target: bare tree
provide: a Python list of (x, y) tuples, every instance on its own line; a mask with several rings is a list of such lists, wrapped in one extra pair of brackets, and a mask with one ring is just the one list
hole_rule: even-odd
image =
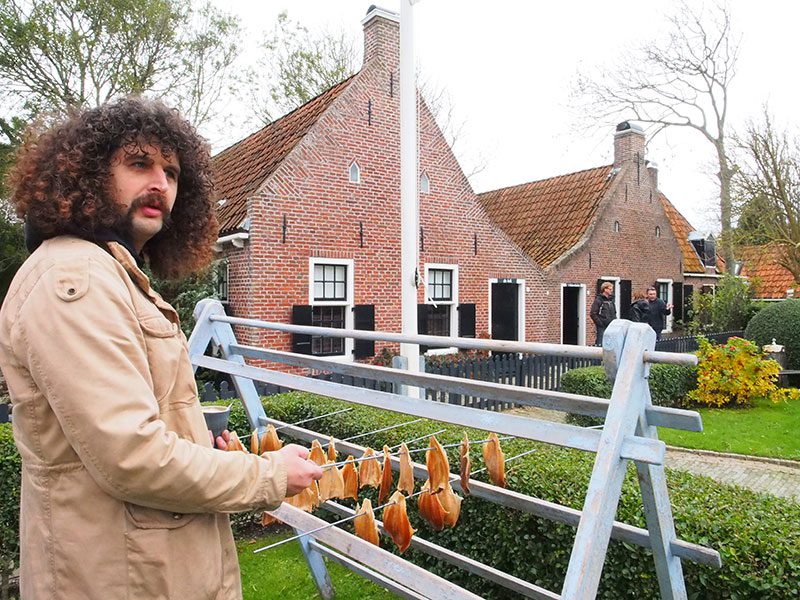
[(761, 123), (749, 123), (744, 138), (737, 141), (743, 154), (734, 179), (734, 189), (739, 219), (737, 238), (742, 243), (776, 244), (779, 264), (791, 272), (796, 281), (800, 281), (800, 140), (791, 137), (784, 131), (777, 131), (766, 109)]
[(729, 86), (734, 76), (738, 53), (738, 39), (732, 34), (730, 9), (724, 4), (717, 4), (709, 12), (683, 1), (676, 14), (669, 18), (671, 25), (666, 43), (648, 43), (637, 51), (624, 56), (618, 66), (588, 75), (579, 75), (575, 91), (584, 114), (590, 122), (607, 126), (621, 119), (636, 120), (653, 126), (652, 135), (656, 135), (667, 127), (685, 127), (699, 132), (714, 148), (718, 165), (719, 207), (723, 256), (728, 264), (733, 264), (731, 184), (733, 173), (726, 134)]

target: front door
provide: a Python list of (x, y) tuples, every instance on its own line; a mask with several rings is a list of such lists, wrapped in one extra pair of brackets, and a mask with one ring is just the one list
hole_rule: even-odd
[(581, 324), (583, 287), (579, 285), (563, 285), (562, 290), (562, 343), (565, 344), (577, 345), (582, 343), (581, 336)]
[(504, 283), (492, 282), (491, 287), (491, 326), (492, 338), (502, 340), (519, 340), (519, 296), (517, 283)]

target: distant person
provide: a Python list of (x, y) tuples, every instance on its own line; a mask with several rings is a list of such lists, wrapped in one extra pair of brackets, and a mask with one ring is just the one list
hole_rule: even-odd
[(595, 345), (599, 346), (602, 345), (603, 336), (606, 328), (616, 317), (616, 310), (613, 293), (613, 283), (606, 282), (601, 285), (600, 290), (592, 304), (590, 311), (590, 317), (594, 323), (596, 328), (596, 340)]
[(642, 292), (636, 292), (633, 296), (633, 301), (630, 308), (630, 321), (637, 322), (648, 323), (649, 308), (649, 304)]
[(661, 340), (661, 333), (665, 327), (665, 317), (671, 314), (672, 304), (665, 303), (662, 299), (657, 297), (657, 292), (655, 288), (651, 286), (646, 290), (646, 299), (648, 303), (648, 312), (646, 321), (653, 329), (656, 333), (656, 339)]

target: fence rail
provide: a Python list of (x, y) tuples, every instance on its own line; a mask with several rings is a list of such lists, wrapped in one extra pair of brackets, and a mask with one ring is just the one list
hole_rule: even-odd
[[(657, 342), (655, 347), (657, 351), (680, 353), (695, 352), (699, 347), (698, 340), (698, 336), (683, 336), (666, 339), (662, 339)], [(744, 337), (744, 330), (733, 331), (703, 334), (704, 337), (710, 341), (717, 343), (726, 343), (730, 337)]]

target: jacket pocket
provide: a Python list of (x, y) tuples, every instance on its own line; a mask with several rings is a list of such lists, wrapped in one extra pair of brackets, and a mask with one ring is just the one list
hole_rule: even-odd
[(177, 529), (185, 526), (199, 516), (196, 514), (175, 513), (128, 503), (126, 501), (125, 509), (130, 522), (138, 529)]
[(171, 322), (162, 314), (158, 313), (141, 317), (139, 322), (144, 338), (154, 394), (162, 411), (168, 410), (172, 400), (170, 396), (176, 384), (179, 372), (180, 361), (184, 358), (182, 339), (178, 325)]

